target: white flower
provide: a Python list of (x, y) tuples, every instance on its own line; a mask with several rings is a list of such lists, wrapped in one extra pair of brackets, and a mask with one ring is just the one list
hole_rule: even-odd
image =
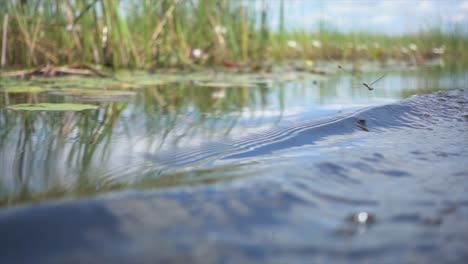
[(413, 51), (417, 51), (418, 49), (417, 45), (413, 43), (412, 42), (409, 46), (409, 48)]
[(291, 48), (296, 49), (296, 51), (302, 51), (303, 49), (297, 42), (293, 40), (289, 40), (287, 43), (287, 45)]
[(226, 97), (226, 93), (225, 90), (220, 90), (218, 91), (213, 91), (211, 95), (212, 98), (215, 99), (221, 99)]
[(289, 40), (287, 43), (288, 46), (292, 48), (296, 48), (298, 47), (298, 43), (297, 42), (293, 40)]
[(356, 47), (356, 48), (358, 51), (361, 50), (367, 50), (368, 48), (366, 44), (358, 44)]
[(108, 31), (109, 33), (109, 28), (106, 26), (104, 26), (102, 30), (102, 46), (103, 48), (106, 47), (108, 38), (107, 35)]
[(435, 54), (441, 55), (445, 53), (445, 47), (443, 44), (441, 47), (437, 47), (432, 49), (432, 52)]
[(197, 58), (201, 57), (201, 56), (203, 52), (199, 49), (194, 49), (192, 52), (193, 57)]
[(214, 30), (215, 30), (216, 33), (225, 34), (227, 33), (227, 31), (226, 27), (220, 26), (215, 26)]
[(317, 48), (321, 48), (322, 45), (320, 41), (318, 40), (313, 40), (312, 43), (313, 46)]

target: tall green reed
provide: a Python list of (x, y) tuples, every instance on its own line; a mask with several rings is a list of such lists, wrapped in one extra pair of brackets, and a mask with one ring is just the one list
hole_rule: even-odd
[[(282, 0), (279, 6), (279, 24), (274, 29), (270, 24), (268, 0), (254, 1), (221, 0), (217, 1), (205, 0), (156, 0), (126, 1), (124, 6), (121, 0), (80, 0), (44, 1), (22, 0), (22, 1), (0, 1), (0, 22), (8, 15), (8, 37), (5, 45), (7, 49), (5, 59), (6, 66), (31, 67), (43, 64), (61, 64), (92, 63), (118, 68), (138, 68), (155, 69), (165, 67), (191, 67), (196, 64), (222, 64), (228, 62), (246, 63), (267, 60), (298, 59), (333, 59), (348, 60), (367, 59), (384, 60), (388, 58), (403, 59), (410, 57), (424, 58), (443, 57), (449, 60), (460, 61), (468, 61), (468, 53), (466, 49), (468, 39), (462, 28), (458, 27), (443, 31), (439, 28), (428, 29), (416, 34), (401, 36), (387, 36), (383, 34), (362, 32), (342, 33), (320, 21), (320, 32), (311, 32), (303, 30), (290, 30), (286, 24), (286, 2)], [(0, 26), (0, 37), (5, 30)], [(417, 50), (409, 49), (416, 46)]]

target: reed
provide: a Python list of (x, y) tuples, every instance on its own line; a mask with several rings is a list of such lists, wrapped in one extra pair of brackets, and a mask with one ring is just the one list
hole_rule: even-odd
[(348, 60), (367, 59), (384, 61), (389, 58), (414, 61), (442, 57), (449, 61), (468, 62), (468, 52), (465, 48), (468, 43), (464, 28), (454, 26), (453, 30), (443, 31), (439, 28), (427, 29), (417, 34), (396, 36), (364, 32), (344, 33), (335, 31), (322, 22), (319, 33), (300, 30), (290, 31), (285, 24), (285, 1), (281, 1), (279, 6), (280, 22), (275, 28), (268, 24), (268, 0), (259, 2), (262, 9), (256, 10), (256, 1), (219, 0), (159, 0), (125, 1), (125, 8), (120, 0), (75, 0), (53, 1), (13, 0), (0, 2), (0, 32), (2, 48), (7, 50), (0, 54), (2, 66), (12, 68), (32, 67), (44, 64), (69, 64), (80, 63), (104, 65), (113, 68), (136, 68), (153, 69), (169, 67), (193, 67), (197, 65), (225, 64), (229, 62), (244, 64), (266, 60), (311, 59), (331, 59)]

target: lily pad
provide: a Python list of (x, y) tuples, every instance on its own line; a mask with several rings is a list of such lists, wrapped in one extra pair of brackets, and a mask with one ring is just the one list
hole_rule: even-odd
[(101, 89), (105, 87), (110, 87), (119, 83), (112, 79), (85, 77), (70, 76), (68, 77), (59, 77), (43, 79), (38, 79), (34, 80), (34, 83), (39, 83), (41, 86), (49, 88), (72, 89)]
[(8, 93), (37, 93), (44, 92), (50, 90), (49, 88), (45, 88), (37, 86), (8, 86), (10, 87), (5, 87), (1, 90)]
[(99, 106), (88, 104), (82, 104), (62, 103), (64, 104), (56, 103), (42, 103), (38, 104), (24, 104), (12, 105), (7, 108), (15, 110), (32, 111), (80, 111), (93, 109), (97, 109), (98, 107)]
[(162, 79), (164, 78), (159, 79), (155, 78), (154, 79), (148, 78), (143, 78), (141, 79), (137, 79), (134, 81), (135, 85), (137, 85), (140, 87), (149, 86), (162, 85), (172, 83), (176, 81), (168, 78)]
[(108, 102), (123, 101), (127, 101), (130, 96), (135, 95), (135, 92), (129, 91), (108, 90), (100, 89), (85, 89), (70, 88), (55, 90), (48, 93), (52, 95), (65, 96), (70, 96), (75, 98), (74, 102)]
[(115, 89), (120, 89), (131, 90), (140, 88), (143, 86), (129, 83), (117, 83), (109, 86), (110, 88)]
[(64, 88), (66, 89), (61, 89), (53, 91), (52, 91), (48, 94), (59, 95), (81, 96), (130, 96), (135, 94), (134, 92), (128, 91), (117, 91), (113, 90), (95, 89), (89, 89), (69, 88)]
[(198, 86), (209, 87), (221, 88), (240, 87), (257, 87), (257, 85), (253, 83), (241, 83), (223, 82), (197, 82), (194, 84)]
[(92, 95), (99, 94), (103, 93), (103, 90), (97, 89), (87, 89), (67, 88), (63, 88), (61, 89), (57, 89), (49, 92), (48, 94), (55, 95), (69, 95), (73, 96), (86, 95)]

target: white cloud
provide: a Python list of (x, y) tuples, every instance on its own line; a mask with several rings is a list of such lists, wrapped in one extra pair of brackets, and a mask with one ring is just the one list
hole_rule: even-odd
[(335, 19), (330, 15), (326, 13), (320, 13), (314, 13), (308, 14), (305, 18), (297, 16), (291, 19), (299, 22), (302, 20), (303, 23), (309, 26), (316, 25), (317, 25), (317, 23), (322, 21), (325, 22), (335, 22)]
[(460, 8), (464, 11), (468, 11), (468, 1), (465, 1), (461, 3)]
[(391, 9), (391, 10), (398, 9), (408, 3), (404, 1), (398, 1), (394, 0), (396, 1), (379, 1), (378, 5), (378, 9), (387, 11)]
[(428, 11), (432, 11), (434, 8), (433, 2), (428, 0), (423, 0), (425, 1), (421, 1), (418, 6), (418, 9), (421, 11), (427, 12)]
[(388, 24), (393, 21), (393, 17), (388, 15), (377, 15), (372, 18), (373, 23), (380, 24)]
[(466, 14), (460, 13), (459, 14), (455, 14), (455, 15), (451, 17), (451, 20), (456, 23), (462, 22), (466, 20), (467, 16), (466, 18)]
[(330, 13), (340, 15), (358, 15), (367, 14), (371, 12), (373, 10), (369, 7), (365, 6), (354, 5), (344, 4), (340, 2), (339, 1), (340, 5), (338, 5), (334, 2), (331, 2), (335, 4), (329, 6), (327, 9)]
[[(409, 1), (405, 0), (339, 0), (331, 1), (287, 0), (285, 7), (287, 29), (298, 29), (317, 30), (320, 21), (326, 22), (326, 25), (341, 31), (368, 29), (393, 33), (412, 32), (424, 27), (428, 23), (436, 23), (440, 22), (453, 23), (465, 23), (468, 19), (468, 0), (454, 0), (450, 1), (434, 0)], [(276, 29), (279, 21), (279, 5), (280, 1), (272, 0), (267, 0), (270, 12), (269, 21)], [(262, 1), (255, 0), (254, 3), (262, 3)]]

